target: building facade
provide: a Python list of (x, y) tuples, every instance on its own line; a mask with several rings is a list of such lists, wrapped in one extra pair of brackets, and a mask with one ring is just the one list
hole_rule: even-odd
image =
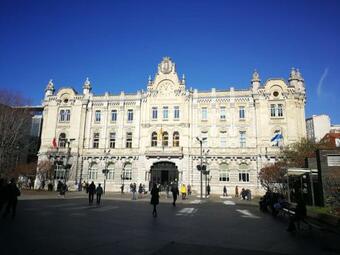
[(178, 78), (175, 63), (166, 56), (159, 65), (154, 79), (149, 78), (146, 89), (133, 94), (126, 94), (122, 92), (118, 95), (105, 94), (101, 95), (93, 95), (90, 81), (86, 79), (83, 88), (83, 94), (78, 94), (73, 88), (62, 88), (56, 93), (51, 80), (45, 91), (41, 148), (39, 152), (39, 160), (52, 160), (56, 167), (56, 177), (65, 180), (70, 185), (85, 181), (99, 183), (106, 181), (106, 190), (119, 191), (121, 186), (127, 187), (131, 183), (143, 183), (147, 187), (154, 182), (164, 185), (171, 182), (190, 184), (194, 191), (199, 191), (201, 184), (201, 174), (197, 167), (201, 162), (208, 167), (203, 178), (203, 184), (209, 183), (212, 193), (222, 193), (223, 187), (227, 187), (228, 193), (233, 194), (236, 186), (249, 189), (255, 193), (262, 192), (257, 174), (264, 165), (275, 162), (281, 147), (306, 136), (305, 113), (305, 90), (304, 81), (299, 71), (292, 68), (288, 82), (281, 78), (269, 79), (262, 85), (258, 72), (254, 72), (250, 84), (250, 88), (246, 90), (235, 89), (202, 91), (187, 89), (185, 77)]

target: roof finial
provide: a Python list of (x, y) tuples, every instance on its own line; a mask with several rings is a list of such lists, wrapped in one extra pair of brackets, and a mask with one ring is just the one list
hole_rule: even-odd
[(252, 82), (260, 82), (260, 78), (259, 74), (255, 68), (252, 76)]
[(53, 81), (54, 80), (50, 79), (46, 87), (46, 90), (50, 90), (54, 91), (54, 86)]
[(292, 66), (290, 75), (289, 79), (297, 79), (297, 73), (295, 68), (293, 67)]
[(86, 79), (83, 86), (84, 89), (90, 89), (91, 87), (91, 83), (88, 76), (87, 78), (86, 76)]
[(151, 75), (149, 75), (148, 78), (148, 85), (151, 85), (152, 83)]

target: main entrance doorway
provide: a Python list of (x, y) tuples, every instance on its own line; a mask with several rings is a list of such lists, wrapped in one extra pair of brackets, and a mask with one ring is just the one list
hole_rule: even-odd
[(173, 182), (177, 182), (178, 180), (178, 171), (177, 167), (175, 163), (164, 161), (166, 162), (158, 162), (153, 164), (150, 171), (151, 173), (150, 183), (150, 187), (151, 189), (154, 183), (159, 184), (161, 185), (161, 189), (162, 189)]

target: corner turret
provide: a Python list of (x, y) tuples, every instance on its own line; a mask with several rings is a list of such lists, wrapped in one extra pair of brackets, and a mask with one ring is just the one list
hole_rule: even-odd
[(252, 76), (251, 84), (251, 88), (253, 92), (256, 92), (261, 85), (261, 83), (259, 82), (261, 82), (259, 74), (256, 69), (255, 69)]

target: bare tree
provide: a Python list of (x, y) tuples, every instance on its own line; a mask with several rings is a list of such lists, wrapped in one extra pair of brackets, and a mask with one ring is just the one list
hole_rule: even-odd
[(39, 179), (42, 181), (44, 181), (53, 180), (54, 176), (54, 167), (53, 163), (49, 160), (43, 160), (39, 162), (37, 166), (37, 174), (39, 175)]
[(284, 193), (285, 183), (285, 179), (286, 169), (279, 163), (274, 163), (276, 164), (271, 164), (261, 169), (259, 173), (259, 179), (261, 184), (267, 192), (268, 191), (273, 192)]
[(7, 177), (13, 175), (16, 166), (18, 165), (20, 156), (29, 146), (29, 136), (31, 120), (31, 115), (29, 110), (25, 108), (19, 108), (14, 106), (27, 105), (28, 101), (18, 94), (4, 90), (0, 90), (0, 176), (4, 176)]

